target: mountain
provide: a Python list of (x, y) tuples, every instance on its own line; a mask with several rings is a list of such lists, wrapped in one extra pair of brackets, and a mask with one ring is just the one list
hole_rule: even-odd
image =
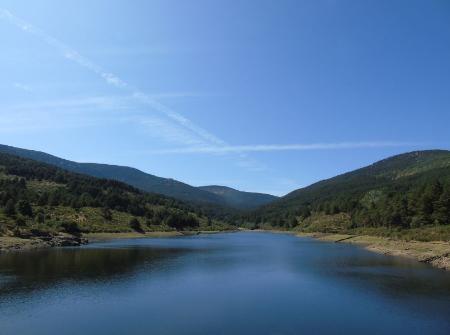
[(306, 228), (323, 231), (335, 231), (340, 229), (375, 228), (385, 227), (403, 229), (411, 229), (431, 225), (450, 225), (450, 151), (442, 150), (428, 150), (411, 152), (384, 159), (369, 166), (328, 179), (294, 191), (276, 201), (261, 208), (244, 217), (244, 221), (275, 226)]
[(97, 178), (72, 172), (44, 163), (0, 152), (0, 234), (14, 234), (18, 236), (29, 234), (46, 234), (58, 232), (76, 233), (81, 232), (114, 232), (164, 230), (203, 229), (219, 229), (224, 227), (221, 223), (210, 219), (195, 207), (162, 195), (144, 192), (127, 184), (113, 180)]
[(241, 191), (228, 187), (216, 185), (211, 185), (209, 186), (203, 186), (198, 188), (203, 190), (219, 196), (224, 200), (226, 205), (234, 208), (245, 209), (256, 208), (274, 201), (279, 198), (272, 195), (260, 193), (247, 192)]
[[(263, 199), (268, 199), (273, 196), (267, 196), (242, 192), (242, 196), (238, 197), (237, 193), (232, 196), (225, 195), (189, 185), (172, 179), (164, 178), (152, 175), (131, 167), (104, 164), (88, 163), (79, 163), (54, 156), (43, 152), (18, 148), (5, 145), (0, 145), (0, 152), (16, 155), (25, 158), (31, 159), (49, 164), (74, 172), (89, 175), (95, 177), (117, 180), (128, 184), (146, 192), (156, 193), (164, 195), (188, 202), (205, 205), (211, 211), (227, 212), (226, 208), (220, 208), (226, 206), (234, 208), (253, 208), (259, 204), (266, 203)], [(212, 208), (214, 206), (219, 206), (219, 208)], [(237, 199), (232, 201), (230, 198)]]

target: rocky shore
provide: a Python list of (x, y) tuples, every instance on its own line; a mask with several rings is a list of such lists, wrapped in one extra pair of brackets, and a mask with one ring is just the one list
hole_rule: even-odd
[(408, 257), (424, 263), (428, 263), (435, 267), (450, 271), (450, 243), (441, 241), (422, 242), (418, 241), (404, 241), (375, 236), (357, 235), (334, 234), (316, 233), (298, 233), (295, 235), (302, 237), (311, 237), (322, 241), (338, 243), (348, 243), (362, 246), (368, 250), (386, 255)]
[[(363, 247), (370, 251), (386, 255), (408, 257), (424, 263), (432, 264), (432, 266), (450, 271), (450, 243), (441, 241), (424, 242), (416, 241), (405, 241), (375, 236), (338, 234), (310, 233), (296, 232), (295, 235), (302, 237), (311, 237), (325, 242), (344, 243), (348, 243), (358, 245)], [(30, 250), (53, 247), (79, 246), (87, 243), (90, 241), (97, 241), (122, 238), (170, 237), (206, 233), (217, 233), (217, 231), (209, 232), (174, 232), (150, 232), (142, 234), (140, 233), (100, 233), (77, 236), (66, 234), (45, 235), (37, 236), (33, 235), (27, 236), (14, 237), (8, 236), (0, 237), (0, 252)], [(287, 233), (285, 230), (281, 233)]]
[(53, 247), (80, 246), (88, 243), (116, 239), (145, 238), (155, 238), (166, 237), (185, 236), (203, 234), (212, 234), (221, 232), (223, 231), (156, 231), (141, 233), (136, 232), (114, 233), (89, 233), (78, 236), (60, 233), (55, 235), (38, 233), (25, 233), (20, 236), (0, 236), (0, 252), (15, 251), (21, 251), (39, 249)]
[(67, 234), (57, 234), (57, 235), (13, 237), (8, 236), (0, 237), (0, 252), (17, 251), (30, 250), (53, 247), (79, 246), (88, 243), (88, 239), (79, 236), (75, 236)]

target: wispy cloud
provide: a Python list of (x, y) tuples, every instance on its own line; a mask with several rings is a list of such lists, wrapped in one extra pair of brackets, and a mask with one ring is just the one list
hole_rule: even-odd
[(194, 123), (185, 117), (157, 101), (152, 96), (141, 91), (112, 73), (105, 70), (100, 66), (57, 39), (38, 28), (12, 14), (10, 11), (0, 8), (0, 18), (14, 25), (23, 31), (38, 38), (56, 50), (67, 59), (75, 63), (96, 75), (108, 84), (129, 94), (135, 101), (148, 107), (162, 114), (183, 128), (187, 129), (191, 132), (192, 142), (196, 137), (202, 140), (205, 144), (221, 146), (227, 145), (226, 142)]
[(130, 97), (124, 96), (95, 96), (91, 97), (85, 97), (62, 99), (39, 100), (32, 102), (13, 104), (0, 104), (0, 131), (7, 133), (22, 133), (31, 130), (35, 132), (76, 128), (111, 125), (133, 126), (144, 129), (147, 135), (155, 138), (164, 140), (169, 143), (181, 144), (192, 146), (202, 145), (204, 142), (195, 139), (188, 131), (161, 117), (142, 112), (139, 107), (130, 103)]
[(377, 141), (373, 142), (350, 142), (328, 143), (296, 144), (276, 145), (248, 145), (226, 146), (205, 146), (170, 149), (151, 151), (154, 154), (213, 154), (236, 153), (263, 152), (282, 151), (299, 151), (322, 150), (356, 149), (359, 148), (372, 148), (395, 147), (406, 147), (423, 145), (422, 143), (408, 142), (396, 142)]
[(88, 53), (92, 55), (121, 56), (119, 57), (148, 56), (164, 56), (174, 51), (170, 48), (163, 46), (158, 46), (136, 45), (124, 47), (120, 47), (108, 45), (102, 45), (102, 46), (89, 50)]
[(158, 100), (161, 99), (169, 99), (188, 98), (195, 98), (209, 96), (217, 96), (217, 94), (206, 93), (200, 92), (193, 92), (187, 91), (183, 92), (182, 91), (178, 92), (163, 92), (147, 94), (151, 97)]
[(13, 82), (13, 87), (20, 90), (27, 92), (32, 92), (32, 91), (31, 87), (22, 83), (16, 82), (14, 84)]
[[(133, 105), (134, 98), (128, 95), (104, 95), (102, 96), (83, 96), (77, 97), (41, 100), (29, 101), (25, 103), (7, 104), (0, 104), (0, 108), (3, 110), (18, 111), (33, 110), (35, 111), (41, 109), (45, 110), (57, 108), (60, 109), (78, 109), (82, 110), (85, 108), (93, 109), (124, 110), (136, 109), (137, 105)], [(158, 93), (152, 93), (148, 95), (157, 98), (164, 98), (173, 99), (187, 97), (195, 97), (200, 96), (201, 93), (186, 92), (160, 92)], [(14, 87), (30, 92), (32, 91), (30, 87), (19, 83), (14, 83)]]
[(166, 121), (158, 117), (145, 116), (141, 116), (137, 115), (128, 117), (127, 119), (149, 130), (147, 133), (150, 136), (174, 143), (183, 143), (189, 146), (195, 146), (202, 145), (203, 141), (193, 137), (186, 130)]
[(68, 109), (78, 109), (83, 110), (83, 108), (96, 109), (121, 109), (130, 107), (127, 103), (128, 98), (123, 96), (91, 96), (87, 97), (81, 97), (77, 98), (61, 99), (39, 100), (25, 103), (15, 104), (0, 105), (2, 111), (24, 111), (31, 110), (36, 111), (40, 110), (61, 109), (65, 110)]
[(193, 92), (182, 92), (154, 94), (148, 94), (143, 92), (115, 74), (105, 70), (99, 65), (57, 39), (38, 28), (17, 17), (7, 10), (0, 8), (0, 19), (10, 23), (27, 33), (41, 40), (66, 59), (89, 71), (109, 85), (122, 92), (123, 97), (113, 98), (97, 97), (90, 101), (84, 100), (53, 102), (53, 107), (64, 106), (69, 108), (78, 104), (77, 108), (90, 108), (95, 105), (101, 108), (124, 109), (133, 109), (144, 107), (145, 111), (156, 111), (158, 116), (138, 113), (127, 117), (143, 126), (151, 128), (153, 134), (185, 147), (180, 148), (148, 151), (153, 154), (213, 154), (217, 155), (232, 154), (237, 154), (237, 164), (248, 169), (264, 169), (261, 165), (247, 157), (247, 153), (256, 152), (323, 150), (331, 150), (365, 148), (398, 147), (406, 147), (419, 145), (418, 143), (381, 141), (365, 142), (316, 143), (308, 144), (292, 144), (280, 145), (276, 144), (258, 145), (231, 145), (214, 134), (201, 127), (164, 104), (160, 103), (158, 99), (185, 96), (193, 96)]

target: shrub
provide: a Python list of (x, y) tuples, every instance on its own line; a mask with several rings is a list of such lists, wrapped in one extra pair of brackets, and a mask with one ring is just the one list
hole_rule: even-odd
[(74, 235), (80, 235), (82, 231), (77, 223), (72, 221), (68, 221), (70, 222), (63, 222), (61, 225), (65, 232)]
[(132, 218), (129, 223), (129, 226), (134, 230), (142, 233), (143, 231), (140, 221), (136, 218)]
[(23, 215), (25, 216), (29, 216), (29, 217), (33, 216), (33, 210), (30, 204), (27, 200), (19, 200), (16, 206), (18, 212)]
[(45, 221), (45, 214), (41, 212), (39, 214), (38, 212), (35, 219), (37, 223), (43, 224)]
[(26, 226), (26, 222), (24, 218), (20, 216), (16, 218), (16, 225), (21, 227)]
[(175, 213), (170, 214), (166, 220), (165, 222), (168, 226), (176, 229), (193, 228), (198, 227), (199, 225), (198, 219), (194, 216), (190, 214), (181, 213), (177, 212), (173, 212)]
[(111, 221), (112, 219), (112, 213), (110, 209), (106, 207), (103, 207), (101, 211), (101, 213), (104, 219), (108, 221)]
[(16, 213), (15, 204), (13, 200), (11, 199), (9, 199), (6, 204), (5, 207), (4, 211), (7, 216), (11, 217), (15, 215)]

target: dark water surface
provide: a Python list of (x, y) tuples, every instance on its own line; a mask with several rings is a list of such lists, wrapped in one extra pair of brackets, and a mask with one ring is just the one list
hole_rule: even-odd
[(92, 244), (81, 248), (58, 249), (0, 255), (0, 334), (46, 334), (121, 334), (366, 334), (450, 334), (450, 274), (413, 261), (378, 255), (350, 245), (327, 243), (281, 234), (243, 232), (235, 233), (172, 238), (123, 240)]

